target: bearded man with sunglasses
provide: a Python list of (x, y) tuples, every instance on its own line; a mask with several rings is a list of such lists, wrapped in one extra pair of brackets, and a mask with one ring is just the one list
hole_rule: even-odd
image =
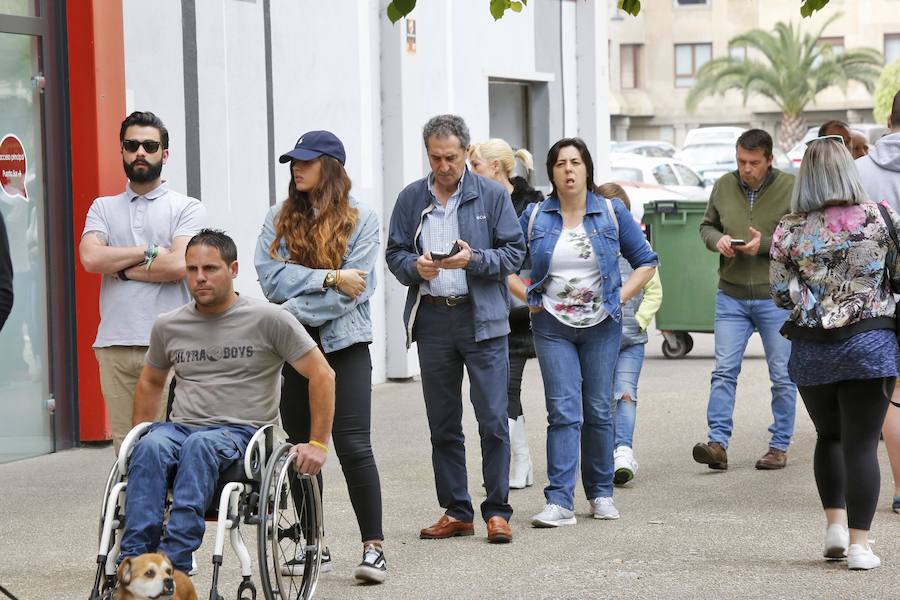
[[(101, 385), (113, 438), (113, 447), (116, 453), (131, 427), (134, 390), (140, 375), (149, 342), (151, 327), (159, 314), (173, 310), (189, 302), (190, 298), (185, 282), (185, 251), (188, 241), (207, 224), (206, 209), (199, 201), (172, 190), (161, 179), (162, 169), (168, 158), (169, 134), (162, 121), (153, 112), (133, 112), (121, 124), (119, 135), (123, 167), (129, 181), (121, 195), (95, 198), (88, 212), (79, 248), (80, 260), (86, 271), (102, 275), (100, 295), (100, 323), (94, 347), (100, 369)], [(161, 402), (160, 417), (164, 416), (165, 402)]]

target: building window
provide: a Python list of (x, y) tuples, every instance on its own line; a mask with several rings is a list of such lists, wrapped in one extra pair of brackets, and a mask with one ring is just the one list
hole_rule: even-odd
[(732, 59), (736, 61), (741, 62), (745, 61), (747, 57), (747, 50), (746, 46), (740, 45), (730, 45), (729, 48), (729, 55)]
[(637, 89), (640, 85), (640, 80), (639, 76), (640, 70), (641, 44), (622, 44), (620, 47), (620, 89)]
[(832, 50), (835, 54), (842, 54), (844, 51), (844, 37), (822, 37), (817, 40), (816, 44), (819, 48), (823, 48), (827, 46), (831, 46)]
[(891, 34), (885, 34), (884, 39), (884, 51), (885, 65), (900, 60), (900, 33), (895, 33)]
[(696, 75), (700, 68), (711, 59), (712, 47), (711, 43), (703, 43), (699, 44), (675, 44), (675, 87), (689, 87), (693, 86), (696, 80)]
[(674, 4), (676, 7), (695, 6), (708, 6), (711, 4), (711, 0), (674, 0)]

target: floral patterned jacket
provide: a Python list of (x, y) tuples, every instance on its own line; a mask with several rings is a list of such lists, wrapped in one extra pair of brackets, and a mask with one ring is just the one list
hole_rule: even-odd
[[(848, 326), (867, 319), (894, 316), (895, 302), (891, 292), (900, 292), (900, 257), (876, 204), (869, 202), (858, 205), (836, 205), (808, 213), (792, 213), (783, 217), (774, 233), (770, 254), (770, 285), (772, 298), (779, 307), (793, 309), (789, 320), (798, 326), (830, 330)], [(900, 216), (889, 208), (895, 228), (900, 232)], [(885, 276), (886, 262), (890, 272), (890, 283)]]

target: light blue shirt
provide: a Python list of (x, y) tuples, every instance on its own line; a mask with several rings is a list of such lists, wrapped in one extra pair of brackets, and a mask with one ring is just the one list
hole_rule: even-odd
[[(123, 194), (96, 198), (88, 211), (82, 236), (90, 232), (98, 232), (106, 238), (109, 246), (147, 246), (155, 243), (161, 248), (171, 248), (174, 238), (182, 236), (193, 236), (207, 225), (206, 209), (199, 201), (176, 192), (164, 184), (143, 195), (136, 194), (128, 184)], [(157, 283), (119, 280), (116, 273), (102, 276), (100, 295), (100, 323), (94, 347), (125, 346), (148, 346), (152, 324), (160, 314), (173, 310), (189, 302), (190, 296), (184, 281)]]
[[(434, 174), (430, 174), (428, 178), (428, 189), (432, 197), (434, 208), (425, 215), (421, 237), (424, 252), (436, 251), (441, 252), (447, 252), (459, 237), (458, 209), (461, 196), (462, 182), (465, 176), (465, 171), (459, 182), (456, 190), (443, 206), (433, 192)], [(440, 269), (437, 277), (430, 281), (423, 282), (421, 288), (422, 293), (426, 295), (443, 297), (448, 296), (461, 296), (469, 293), (465, 269)]]

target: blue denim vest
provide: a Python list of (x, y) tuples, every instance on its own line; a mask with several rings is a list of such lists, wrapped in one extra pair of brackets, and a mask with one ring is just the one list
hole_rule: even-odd
[[(622, 316), (620, 290), (622, 283), (618, 262), (620, 256), (624, 257), (633, 268), (658, 265), (658, 257), (646, 240), (639, 226), (619, 199), (612, 199), (615, 215), (610, 215), (605, 202), (590, 191), (587, 195), (586, 208), (583, 223), (590, 240), (595, 258), (602, 274), (602, 295), (605, 311), (620, 323)], [(529, 240), (528, 229), (530, 217), (536, 205), (529, 205), (520, 217), (520, 224), (526, 236), (531, 264), (532, 283), (527, 290), (528, 305), (540, 307), (553, 252), (562, 231), (563, 225), (559, 199), (552, 196), (541, 202), (539, 212), (535, 217)], [(617, 231), (613, 218), (618, 219), (619, 226)]]

